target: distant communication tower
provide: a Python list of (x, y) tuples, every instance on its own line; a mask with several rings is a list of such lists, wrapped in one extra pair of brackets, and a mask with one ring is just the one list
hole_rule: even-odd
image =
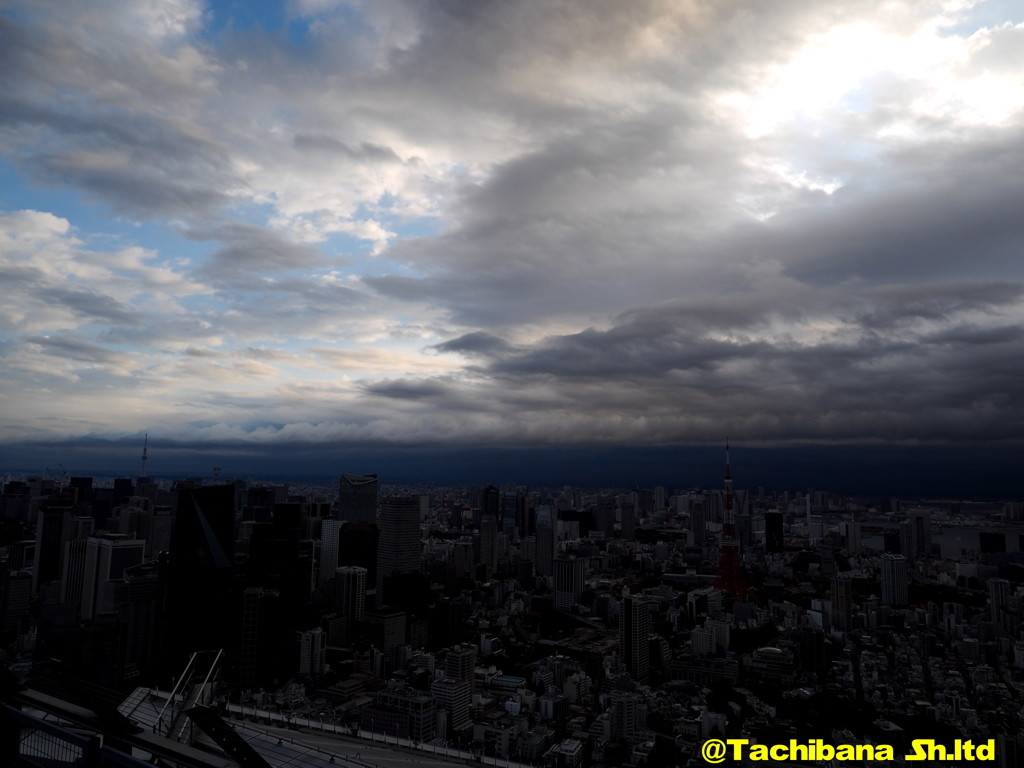
[(141, 460), (141, 467), (140, 478), (148, 477), (147, 472), (148, 446), (148, 433), (146, 433), (144, 440), (144, 448)]
[(733, 493), (728, 438), (726, 445), (726, 470), (724, 482), (725, 498), (725, 511), (718, 574), (714, 584), (715, 588), (736, 597), (748, 589), (743, 576), (736, 533), (735, 513), (733, 505)]
[(220, 485), (220, 479), (221, 467), (213, 467), (213, 485)]

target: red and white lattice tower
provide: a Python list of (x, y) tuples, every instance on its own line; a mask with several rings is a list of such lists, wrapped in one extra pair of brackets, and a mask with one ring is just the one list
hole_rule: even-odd
[(736, 528), (728, 438), (726, 448), (726, 471), (724, 480), (725, 506), (719, 567), (714, 587), (735, 597), (740, 596), (747, 588), (743, 575), (736, 532)]

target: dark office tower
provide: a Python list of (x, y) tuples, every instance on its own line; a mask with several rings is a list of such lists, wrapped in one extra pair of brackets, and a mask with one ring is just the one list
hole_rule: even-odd
[(17, 520), (23, 522), (27, 520), (31, 498), (31, 488), (22, 481), (12, 481), (4, 485), (3, 492), (0, 496), (0, 518)]
[(512, 528), (517, 528), (519, 536), (524, 538), (527, 534), (526, 503), (525, 491), (517, 488), (510, 487), (501, 492), (501, 513), (502, 519), (501, 524), (503, 531), (508, 531)]
[(111, 503), (113, 507), (120, 506), (124, 499), (135, 495), (135, 490), (131, 478), (119, 478), (114, 480), (113, 489), (113, 493)]
[(853, 628), (852, 619), (852, 581), (848, 578), (837, 577), (832, 579), (831, 583), (832, 595), (832, 614), (833, 628), (841, 632), (851, 632)]
[(355, 623), (364, 621), (368, 570), (358, 566), (343, 566), (337, 568), (334, 582), (335, 590), (335, 612), (344, 619), (343, 630), (343, 641), (348, 641), (351, 637), (352, 631)]
[(983, 554), (987, 554), (1002, 553), (1006, 552), (1006, 546), (1005, 533), (1001, 532), (979, 532), (979, 551)]
[(33, 572), (33, 594), (36, 594), (41, 586), (53, 582), (58, 582), (62, 572), (64, 549), (70, 535), (72, 513), (71, 509), (72, 501), (66, 498), (41, 500), (39, 504)]
[(901, 549), (902, 545), (900, 530), (883, 530), (883, 547), (885, 552), (893, 554), (903, 554)]
[(87, 540), (81, 539), (66, 542), (61, 581), (60, 602), (66, 604), (80, 604), (82, 599), (87, 547)]
[(492, 574), (496, 569), (498, 558), (498, 521), (495, 516), (487, 514), (481, 519), (480, 548), (481, 553), (480, 562), (486, 566)]
[(635, 540), (636, 520), (636, 512), (633, 504), (624, 503), (621, 509), (621, 538), (625, 541), (631, 541)]
[(232, 598), (235, 485), (192, 487), (182, 486), (177, 489), (177, 512), (169, 555), (160, 573), (166, 602), (164, 630), (161, 634), (159, 658), (165, 674), (179, 674), (191, 653), (199, 650), (218, 649), (234, 645), (237, 629), (229, 635), (230, 617), (224, 606), (238, 605)]
[(3, 590), (0, 602), (0, 628), (5, 632), (12, 632), (21, 633), (23, 629), (22, 624), (28, 617), (30, 609), (32, 596), (32, 575), (27, 571), (16, 572), (8, 569), (3, 576)]
[(270, 686), (286, 667), (285, 660), (288, 656), (288, 636), (294, 630), (281, 620), (280, 612), (281, 604), (280, 594), (275, 590), (264, 589), (260, 587), (251, 587), (245, 590), (243, 597), (241, 650), (239, 677), (240, 688), (244, 691)]
[(649, 673), (649, 660), (650, 610), (645, 600), (639, 596), (629, 595), (623, 598), (619, 619), (619, 646), (621, 660), (631, 678), (638, 682), (645, 682)]
[(554, 507), (550, 505), (543, 505), (538, 508), (536, 524), (536, 558), (535, 567), (537, 575), (546, 577), (554, 575), (554, 559), (558, 549), (557, 542), (557, 520)]
[(568, 558), (560, 557), (555, 559), (555, 581), (554, 604), (555, 609), (567, 611), (571, 610), (573, 606), (580, 603), (582, 597), (585, 574), (585, 561), (581, 558)]
[(367, 580), (368, 606), (372, 604), (369, 595), (376, 595), (379, 545), (379, 529), (377, 523), (346, 523), (341, 529), (339, 541), (337, 566), (358, 566), (367, 569)]
[(784, 537), (783, 516), (781, 512), (767, 512), (764, 517), (765, 521), (766, 551), (770, 553), (780, 553), (784, 551)]
[(246, 566), (246, 579), (248, 586), (257, 586), (280, 591), (283, 621), (298, 620), (302, 606), (309, 599), (312, 575), (312, 553), (303, 553), (299, 539), (300, 515), (300, 503), (277, 503), (274, 508), (274, 521), (270, 523), (254, 523), (249, 542), (249, 556)]
[(406, 640), (406, 614), (402, 611), (398, 611), (387, 609), (365, 611), (364, 620), (374, 645), (387, 655), (396, 646), (404, 644)]
[(429, 613), (428, 620), (428, 648), (437, 649), (445, 647), (462, 639), (465, 633), (465, 609), (463, 603), (458, 600), (447, 597), (443, 597), (436, 600)]
[(741, 552), (748, 550), (753, 544), (753, 520), (751, 514), (736, 514), (736, 528), (737, 538)]
[(898, 528), (899, 536), (899, 552), (910, 562), (917, 560), (914, 536), (914, 526), (912, 520), (907, 520), (900, 523)]
[(389, 597), (384, 593), (384, 579), (397, 575), (421, 573), (421, 532), (419, 515), (420, 503), (418, 497), (387, 497), (382, 503), (379, 518), (379, 541), (377, 571), (377, 606), (385, 605)]
[(373, 523), (377, 521), (377, 513), (379, 484), (377, 474), (365, 475), (342, 474), (340, 479), (338, 505), (338, 520), (354, 523)]
[(902, 555), (883, 554), (881, 560), (881, 571), (882, 605), (905, 606), (908, 602), (908, 578), (907, 559)]
[(322, 521), (321, 530), (321, 542), (319, 563), (318, 586), (322, 589), (327, 589), (334, 576), (338, 565), (340, 537), (342, 522), (335, 519), (328, 519)]
[(116, 613), (123, 630), (123, 659), (125, 680), (132, 680), (141, 676), (142, 680), (147, 679), (153, 668), (155, 658), (157, 631), (159, 627), (158, 604), (159, 595), (158, 568), (157, 563), (144, 563), (124, 569), (121, 577), (108, 582), (104, 591), (104, 600), (100, 613)]
[(125, 569), (141, 564), (145, 556), (146, 541), (129, 539), (120, 534), (106, 534), (99, 537), (90, 537), (87, 541), (81, 603), (81, 617), (86, 620), (92, 619), (98, 613), (103, 612), (109, 600), (107, 593), (110, 589), (109, 584), (112, 580), (122, 579)]
[(931, 526), (929, 513), (920, 511), (910, 513), (908, 520), (912, 525), (913, 534), (914, 554), (915, 559), (931, 559)]
[(605, 539), (610, 539), (613, 537), (615, 517), (615, 499), (611, 496), (600, 496), (596, 501), (595, 507), (592, 514), (592, 522), (591, 529), (603, 532)]
[(91, 504), (93, 497), (93, 477), (71, 477), (68, 486), (78, 504)]
[(1009, 605), (1010, 589), (1010, 583), (1007, 579), (995, 578), (990, 578), (987, 583), (989, 595), (989, 618), (995, 627), (999, 628), (1002, 624), (1002, 611)]
[(490, 485), (482, 490), (480, 496), (480, 505), (479, 518), (481, 521), (484, 516), (490, 515), (498, 518), (501, 512), (499, 491), (497, 487)]
[(471, 687), (474, 683), (477, 654), (477, 648), (469, 644), (460, 644), (449, 649), (444, 661), (445, 677), (470, 683)]
[(705, 507), (705, 498), (701, 495), (699, 496), (690, 497), (690, 543), (695, 547), (703, 547), (708, 536), (708, 513)]
[(824, 637), (824, 633), (816, 630), (812, 627), (807, 626), (795, 631), (793, 635), (799, 649), (800, 666), (805, 671), (813, 674), (820, 680), (824, 679), (827, 671)]

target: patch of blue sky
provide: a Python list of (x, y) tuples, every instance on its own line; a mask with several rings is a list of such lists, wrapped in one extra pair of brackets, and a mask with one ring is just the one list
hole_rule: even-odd
[(972, 7), (961, 11), (961, 22), (939, 30), (940, 35), (950, 37), (954, 36), (969, 37), (979, 30), (985, 28), (996, 28), (1008, 23), (1016, 25), (1024, 22), (1024, 5), (1018, 0), (983, 0)]
[[(249, 33), (260, 32), (270, 35), (284, 35), (295, 50), (311, 50), (317, 41), (311, 31), (315, 18), (307, 16), (300, 16), (295, 13), (295, 6), (282, 0), (217, 0), (208, 4), (202, 37), (213, 42), (225, 33), (236, 32)], [(363, 31), (368, 29), (354, 10), (342, 2), (335, 7), (328, 9), (323, 15), (343, 18), (357, 29)]]
[(211, 245), (185, 239), (159, 222), (147, 221), (141, 222), (113, 215), (104, 204), (87, 202), (79, 192), (69, 187), (43, 187), (30, 182), (10, 162), (0, 161), (0, 211), (32, 210), (51, 214), (68, 221), (71, 228), (70, 235), (82, 241), (84, 250), (108, 251), (137, 246), (154, 252), (156, 262), (174, 267), (184, 259), (196, 264), (213, 250)]

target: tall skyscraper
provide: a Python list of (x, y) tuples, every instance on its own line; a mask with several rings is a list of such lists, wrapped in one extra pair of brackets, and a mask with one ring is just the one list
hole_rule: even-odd
[(492, 485), (484, 488), (480, 494), (480, 505), (479, 510), (474, 510), (474, 524), (479, 527), (483, 518), (488, 515), (498, 518), (500, 514), (500, 495), (497, 487)]
[(845, 524), (846, 547), (848, 556), (859, 556), (862, 548), (862, 544), (861, 523), (854, 521)]
[(377, 474), (365, 475), (342, 474), (340, 479), (338, 505), (338, 519), (342, 521), (372, 523), (376, 522), (379, 485)]
[(485, 514), (481, 520), (480, 533), (480, 560), (492, 573), (497, 569), (498, 551), (498, 519), (495, 515)]
[(396, 575), (421, 573), (421, 534), (418, 497), (390, 497), (383, 500), (379, 517), (379, 539), (377, 581), (376, 585), (378, 606), (384, 605), (388, 599), (384, 592), (384, 580)]
[(651, 622), (649, 606), (641, 596), (629, 595), (624, 598), (620, 609), (619, 620), (620, 635), (619, 642), (620, 657), (629, 675), (636, 681), (641, 682), (646, 681), (649, 673), (649, 639)]
[(71, 520), (69, 539), (65, 544), (65, 551), (62, 565), (60, 603), (81, 604), (82, 594), (87, 546), (87, 540), (92, 535), (95, 521), (91, 517), (73, 516)]
[(1007, 579), (997, 578), (990, 578), (987, 583), (989, 598), (990, 620), (998, 629), (1002, 624), (1002, 619), (1001, 615), (1002, 609), (1008, 605), (1010, 593), (1010, 583)]
[(771, 553), (780, 553), (784, 551), (784, 529), (782, 513), (777, 511), (765, 512), (764, 518), (765, 522), (765, 534), (766, 552)]
[(194, 651), (227, 647), (227, 634), (238, 630), (230, 621), (231, 612), (224, 609), (235, 600), (233, 558), (236, 487), (232, 485), (193, 487), (184, 482), (175, 488), (175, 524), (168, 557), (162, 559), (160, 581), (166, 595), (165, 620), (158, 640), (160, 647), (157, 657), (165, 675), (179, 674)]
[(239, 680), (242, 690), (249, 690), (265, 685), (269, 685), (284, 667), (289, 648), (294, 648), (293, 629), (282, 622), (280, 616), (280, 593), (275, 590), (269, 590), (258, 587), (251, 587), (245, 590), (243, 598), (242, 635)]
[(543, 505), (538, 508), (536, 524), (536, 552), (535, 569), (538, 576), (554, 576), (554, 560), (557, 550), (557, 519), (554, 507), (550, 505)]
[(882, 600), (883, 605), (904, 606), (908, 604), (908, 576), (907, 559), (902, 555), (895, 555), (887, 553), (882, 555), (881, 564)]
[(844, 633), (852, 631), (853, 627), (852, 620), (852, 581), (848, 578), (835, 577), (831, 580), (832, 600), (832, 614), (833, 628)]
[(324, 519), (321, 524), (321, 538), (320, 563), (318, 584), (323, 590), (334, 576), (338, 564), (340, 533), (344, 521), (334, 519)]
[(465, 538), (454, 543), (453, 548), (453, 559), (457, 577), (462, 578), (466, 578), (471, 577), (473, 569), (473, 545), (471, 539)]
[(63, 561), (65, 546), (70, 536), (72, 512), (72, 498), (54, 498), (41, 500), (38, 511), (36, 541), (32, 574), (33, 594), (37, 592), (40, 586), (59, 580), (63, 569)]
[(623, 503), (620, 511), (621, 521), (621, 537), (623, 541), (631, 541), (635, 540), (636, 521), (637, 522), (635, 505), (631, 503)]
[(92, 619), (98, 613), (104, 602), (104, 593), (110, 580), (122, 579), (125, 569), (141, 564), (145, 557), (146, 541), (130, 539), (120, 534), (107, 534), (101, 537), (90, 537), (87, 541), (81, 603), (81, 615), (83, 619)]
[(690, 541), (691, 545), (703, 547), (706, 535), (706, 514), (704, 497), (703, 494), (689, 497), (689, 523)]
[(586, 561), (581, 558), (558, 557), (555, 561), (555, 582), (554, 607), (559, 610), (571, 610), (572, 606), (580, 603), (582, 597), (585, 575), (584, 566)]
[(914, 555), (916, 559), (929, 559), (931, 556), (931, 534), (930, 517), (927, 512), (920, 511), (910, 513), (908, 520), (912, 523), (913, 529)]

